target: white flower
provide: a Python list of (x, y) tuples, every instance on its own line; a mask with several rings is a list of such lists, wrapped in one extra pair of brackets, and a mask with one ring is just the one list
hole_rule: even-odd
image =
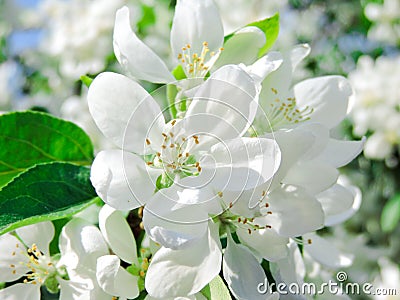
[[(101, 288), (110, 295), (116, 296), (122, 299), (126, 298), (133, 299), (139, 295), (138, 281), (139, 277), (130, 273), (120, 265), (120, 260), (135, 266), (140, 269), (137, 253), (136, 243), (131, 229), (120, 211), (114, 209), (105, 204), (101, 210), (99, 216), (99, 226), (102, 233), (114, 254), (101, 256), (97, 259), (96, 276)], [(146, 265), (146, 261), (142, 264)]]
[(368, 37), (375, 40), (391, 44), (396, 44), (400, 39), (400, 26), (397, 21), (400, 17), (400, 0), (384, 0), (383, 4), (373, 3), (368, 3), (365, 8), (364, 12), (367, 18), (373, 22), (373, 24), (368, 32)]
[[(54, 228), (51, 222), (44, 222), (19, 228), (16, 232), (17, 237), (9, 233), (3, 235), (0, 239), (0, 251), (1, 255), (0, 262), (3, 271), (0, 276), (1, 282), (9, 282), (25, 276), (23, 283), (18, 283), (0, 291), (1, 298), (12, 300), (29, 299), (40, 299), (40, 288), (43, 284), (52, 292), (60, 291), (60, 299), (78, 299), (94, 297), (98, 299), (107, 299), (97, 285), (90, 271), (93, 266), (93, 261), (98, 254), (108, 250), (96, 237), (95, 227), (82, 225), (82, 220), (76, 219), (67, 224), (63, 229), (60, 239), (61, 258), (51, 257), (49, 251), (49, 245), (54, 235)], [(68, 281), (64, 278), (68, 276)]]
[[(42, 27), (45, 29), (43, 38), (40, 45), (40, 52), (51, 58), (55, 59), (58, 64), (59, 71), (64, 78), (76, 80), (83, 74), (94, 74), (102, 71), (105, 67), (107, 57), (112, 51), (112, 44), (110, 40), (112, 33), (114, 16), (117, 9), (127, 2), (123, 0), (111, 1), (104, 0), (96, 1), (63, 1), (47, 0), (41, 2), (39, 6), (39, 14), (42, 19)], [(36, 61), (44, 62), (36, 54), (35, 56)]]
[[(224, 40), (224, 31), (217, 7), (212, 0), (197, 1), (193, 0), (178, 0), (175, 9), (170, 38), (172, 52), (176, 63), (182, 66), (183, 70), (188, 78), (202, 78), (209, 72), (221, 53)], [(157, 83), (168, 83), (176, 80), (166, 65), (157, 54), (139, 39), (131, 29), (128, 8), (124, 7), (117, 12), (114, 31), (114, 51), (118, 60), (128, 74), (132, 75), (134, 78)], [(231, 38), (230, 45), (226, 45), (219, 65), (232, 63), (253, 61), (257, 58), (258, 50), (265, 44), (265, 35), (261, 30), (255, 27), (248, 27), (243, 31), (239, 31)], [(244, 39), (248, 41), (246, 45), (236, 42)]]
[(364, 56), (359, 59), (356, 70), (348, 75), (355, 89), (355, 95), (353, 98), (353, 107), (351, 113), (352, 120), (354, 125), (353, 130), (354, 134), (359, 136), (367, 134), (369, 135), (365, 145), (364, 154), (366, 157), (376, 159), (390, 159), (400, 143), (400, 114), (398, 111), (398, 105), (400, 98), (400, 82), (398, 74), (400, 74), (400, 57), (380, 57), (374, 62), (370, 57)]
[[(160, 109), (153, 98), (138, 84), (124, 76), (112, 73), (103, 73), (94, 80), (89, 90), (88, 98), (90, 111), (96, 123), (105, 136), (118, 145), (122, 150), (103, 151), (98, 154), (92, 166), (91, 179), (96, 191), (106, 203), (118, 209), (132, 209), (143, 205), (149, 201), (157, 188), (156, 180), (168, 180), (170, 184), (186, 176), (193, 177), (204, 173), (203, 179), (217, 169), (220, 181), (214, 180), (220, 192), (229, 176), (230, 168), (235, 176), (249, 176), (256, 181), (242, 182), (247, 189), (267, 181), (273, 174), (279, 163), (279, 150), (272, 139), (255, 139), (241, 138), (250, 125), (257, 108), (256, 98), (258, 93), (254, 82), (250, 76), (238, 66), (228, 65), (214, 72), (195, 94), (184, 119), (172, 121), (166, 124)], [(225, 156), (230, 151), (232, 157)]]

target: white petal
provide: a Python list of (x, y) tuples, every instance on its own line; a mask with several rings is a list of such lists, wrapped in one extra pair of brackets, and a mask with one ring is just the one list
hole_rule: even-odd
[(81, 219), (74, 218), (63, 227), (60, 237), (59, 246), (61, 254), (61, 258), (58, 264), (60, 266), (65, 265), (69, 269), (83, 268), (90, 270), (95, 270), (96, 266), (96, 261), (98, 257), (103, 255), (108, 254), (108, 247), (100, 231), (96, 226), (92, 225)]
[(18, 283), (18, 284), (13, 285), (4, 289), (0, 290), (0, 299), (5, 300), (40, 300), (40, 285), (26, 284), (22, 283)]
[(356, 157), (360, 154), (364, 146), (365, 142), (365, 137), (360, 141), (348, 141), (332, 139), (329, 140), (327, 145), (323, 152), (315, 159), (318, 159), (324, 161), (337, 168), (347, 165), (349, 163)]
[[(346, 190), (351, 193), (352, 197), (352, 206), (348, 209), (339, 213), (334, 215), (330, 215), (326, 216), (325, 221), (325, 225), (328, 226), (332, 226), (338, 224), (339, 224), (345, 221), (355, 214), (359, 209), (361, 205), (362, 199), (362, 197), (361, 192), (359, 188), (354, 186), (345, 186)], [(340, 178), (339, 181), (340, 183)]]
[(303, 157), (312, 146), (315, 140), (315, 136), (310, 132), (300, 129), (302, 128), (297, 128), (292, 130), (282, 130), (276, 131), (273, 135), (267, 136), (275, 139), (278, 144), (281, 151), (281, 161), (280, 166), (277, 172), (274, 177), (274, 183), (280, 184), (281, 180), (285, 177), (288, 171), (299, 159)]
[(90, 279), (86, 278), (81, 278), (77, 281), (78, 278), (74, 278), (75, 280), (65, 280), (59, 277), (56, 277), (60, 285), (60, 300), (67, 300), (74, 299), (72, 300), (90, 299), (90, 291), (94, 288), (93, 283)]
[(99, 153), (94, 160), (91, 170), (91, 181), (97, 193), (104, 202), (117, 209), (126, 210), (137, 208), (145, 204), (152, 196), (154, 192), (156, 179), (159, 174), (158, 170), (148, 168), (142, 158), (134, 154), (119, 150), (106, 150)]
[(257, 27), (253, 26), (249, 26), (241, 29), (233, 33), (232, 37), (229, 38), (224, 44), (224, 49), (221, 53), (215, 65), (216, 68), (229, 64), (237, 64), (242, 63), (246, 65), (253, 63), (258, 57), (259, 49), (264, 45), (266, 40), (264, 32)]
[(55, 232), (53, 224), (49, 221), (45, 221), (47, 222), (42, 222), (22, 227), (17, 229), (16, 232), (18, 235), (27, 246), (30, 247), (34, 244), (36, 244), (39, 250), (43, 252), (45, 255), (49, 255), (49, 245), (53, 238)]
[(326, 219), (325, 220), (325, 224), (327, 227), (327, 220), (331, 217), (345, 212), (351, 209), (354, 201), (354, 195), (347, 189), (341, 185), (336, 184), (327, 190), (317, 195), (316, 197), (321, 204), (325, 214)]
[(104, 205), (99, 214), (99, 227), (104, 237), (110, 246), (111, 250), (121, 259), (125, 261), (125, 262), (138, 264), (137, 256), (136, 243), (134, 236), (130, 227), (126, 220), (121, 211), (116, 210), (106, 204)]
[(291, 241), (288, 248), (288, 255), (287, 257), (276, 262), (270, 264), (271, 272), (276, 282), (279, 283), (283, 282), (288, 285), (294, 283), (302, 284), (304, 282), (304, 278), (306, 271), (304, 262), (298, 246), (294, 241)]
[(265, 79), (262, 84), (263, 87), (261, 91), (260, 98), (260, 104), (263, 109), (268, 110), (270, 109), (270, 105), (277, 98), (282, 100), (288, 97), (289, 88), (291, 87), (293, 74), (294, 69), (298, 63), (302, 59), (308, 54), (310, 50), (308, 46), (303, 45), (299, 45), (294, 47), (291, 51), (282, 53), (283, 57), (283, 61), (277, 70), (269, 74)]
[(330, 132), (329, 134), (329, 129), (323, 125), (319, 123), (306, 123), (308, 124), (301, 125), (300, 128), (301, 129), (305, 131), (310, 132), (315, 138), (314, 142), (311, 148), (306, 152), (302, 158), (304, 160), (311, 160), (313, 159), (321, 153), (327, 146), (329, 140)]
[(316, 194), (321, 192), (332, 186), (338, 179), (339, 173), (337, 169), (327, 164), (323, 163), (319, 161), (314, 160), (312, 161), (299, 162), (290, 169), (285, 177), (282, 182), (284, 183), (296, 185), (300, 186), (308, 190), (311, 194)]
[[(232, 168), (232, 174), (226, 178), (230, 180), (237, 172), (240, 176), (239, 185), (234, 185), (227, 183), (227, 189), (237, 191), (241, 191), (245, 189), (253, 189), (259, 185), (263, 184), (272, 178), (279, 167), (281, 159), (281, 153), (278, 145), (274, 140), (265, 138), (238, 138), (219, 143), (211, 147), (210, 154), (216, 163), (216, 167), (228, 167)], [(208, 168), (207, 164), (202, 164), (203, 168)]]
[(188, 248), (181, 250), (173, 250), (165, 248), (161, 248), (153, 257), (146, 275), (145, 284), (146, 289), (151, 296), (158, 298), (176, 297), (180, 296), (183, 297), (197, 293), (216, 276), (218, 275), (221, 269), (222, 254), (221, 253), (221, 246), (219, 240), (218, 228), (214, 228), (195, 244)]
[(139, 154), (143, 154), (147, 152), (146, 141), (146, 137), (153, 141), (153, 137), (161, 139), (161, 131), (165, 123), (164, 118), (158, 105), (154, 99), (139, 84), (125, 76), (118, 74), (109, 72), (105, 72), (97, 76), (93, 81), (88, 92), (88, 103), (90, 112), (96, 124), (105, 136), (110, 139), (120, 148), (135, 152)]
[(324, 214), (320, 203), (303, 189), (299, 187), (291, 186), (286, 186), (271, 192), (268, 198), (269, 207), (264, 210), (273, 212), (268, 217), (269, 224), (281, 235), (288, 237), (294, 237), (322, 228), (324, 223)]
[(195, 194), (201, 190), (187, 190), (190, 194), (181, 191), (174, 186), (168, 189), (164, 189), (157, 192), (153, 199), (145, 206), (143, 214), (143, 221), (147, 234), (155, 241), (166, 247), (174, 249), (180, 249), (190, 247), (193, 243), (197, 243), (199, 239), (203, 238), (207, 231), (209, 216), (205, 206), (194, 202), (185, 204), (187, 196), (189, 201), (194, 201), (200, 196)]
[(329, 128), (332, 128), (339, 124), (344, 118), (346, 116), (349, 98), (352, 93), (352, 89), (348, 81), (344, 77), (338, 76), (326, 76), (306, 80), (299, 83), (294, 86), (294, 93), (297, 103), (298, 109), (305, 109), (307, 106), (313, 109), (313, 111), (310, 116), (310, 122), (318, 122)]
[(257, 91), (256, 86), (252, 78), (240, 67), (233, 65), (227, 65), (214, 72), (198, 90), (192, 102), (189, 107), (184, 120), (186, 132), (193, 134), (206, 134), (215, 138), (224, 140), (231, 139), (240, 136), (245, 133), (253, 121), (257, 110)]
[(306, 251), (318, 262), (330, 268), (334, 268), (347, 267), (351, 265), (353, 260), (353, 255), (347, 254), (340, 251), (336, 248), (334, 244), (327, 240), (313, 233), (305, 235), (302, 238), (306, 240), (310, 239), (312, 244), (304, 243), (304, 251)]
[(365, 144), (364, 153), (364, 154), (367, 158), (382, 159), (383, 159), (390, 156), (393, 150), (393, 146), (392, 144), (387, 138), (383, 132), (377, 131), (376, 131), (368, 138)]
[(191, 53), (197, 53), (200, 57), (203, 46), (203, 43), (207, 41), (210, 51), (217, 52), (223, 44), (224, 34), (222, 24), (217, 7), (212, 0), (205, 0), (201, 1), (193, 0), (178, 0), (175, 10), (171, 31), (171, 47), (175, 58), (182, 52), (182, 47), (184, 47), (188, 44), (190, 44)]
[(138, 277), (131, 274), (120, 266), (120, 260), (117, 256), (113, 255), (107, 255), (98, 258), (97, 265), (96, 276), (99, 284), (104, 291), (111, 295), (132, 299), (136, 298), (139, 294), (138, 281)]
[(126, 6), (117, 11), (115, 22), (113, 42), (115, 54), (120, 64), (124, 67), (125, 71), (129, 73), (134, 77), (141, 80), (145, 80), (156, 83), (167, 83), (175, 80), (165, 64), (153, 51), (138, 38), (131, 28), (129, 16), (129, 10)]
[(293, 72), (294, 72), (299, 63), (306, 57), (310, 54), (311, 50), (310, 46), (307, 44), (302, 44), (294, 46), (290, 53), (290, 59), (292, 67)]
[(20, 252), (26, 252), (25, 246), (15, 237), (8, 233), (0, 236), (0, 269), (2, 270), (0, 273), (0, 282), (11, 282), (16, 280), (29, 271), (29, 269), (23, 264), (19, 262), (28, 263), (28, 258)]
[[(243, 244), (248, 246), (255, 251), (261, 257), (269, 261), (275, 261), (283, 258), (287, 256), (287, 246), (289, 239), (285, 237), (280, 236), (272, 229), (261, 229), (251, 232), (251, 234), (245, 229), (237, 229), (236, 233)], [(266, 224), (261, 224), (256, 218), (254, 223), (261, 225), (268, 225)], [(268, 220), (265, 220), (265, 223), (268, 223)]]
[(283, 62), (283, 58), (281, 54), (277, 52), (272, 51), (267, 54), (259, 59), (251, 65), (246, 68), (246, 71), (253, 77), (256, 82), (262, 82), (271, 72), (275, 71), (280, 67)]
[(228, 232), (228, 243), (223, 256), (223, 270), (224, 278), (227, 283), (229, 288), (236, 299), (265, 299), (265, 295), (259, 293), (257, 288), (260, 283), (267, 282), (265, 273), (260, 264), (254, 256), (245, 246), (235, 243)]

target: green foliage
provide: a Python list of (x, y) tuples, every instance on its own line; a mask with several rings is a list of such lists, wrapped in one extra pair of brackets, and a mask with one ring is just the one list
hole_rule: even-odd
[(140, 33), (143, 33), (146, 29), (148, 27), (156, 23), (156, 16), (154, 12), (154, 7), (145, 5), (146, 4), (142, 4), (141, 8), (142, 12), (142, 18), (138, 21), (137, 26)]
[(86, 87), (90, 87), (90, 86), (94, 79), (86, 75), (82, 75), (80, 78), (80, 79), (82, 82)]
[(229, 300), (233, 299), (231, 297), (228, 289), (224, 283), (221, 277), (218, 275), (205, 287), (201, 290), (201, 292), (208, 300), (212, 300), (216, 299), (221, 300)]
[(39, 71), (35, 71), (26, 77), (26, 81), (23, 89), (25, 94), (37, 94), (43, 92), (46, 94), (50, 94), (52, 93), (52, 89), (49, 84), (49, 78), (48, 78)]
[(48, 220), (54, 220), (64, 218), (72, 215), (78, 212), (92, 204), (96, 201), (96, 193), (89, 180), (90, 172), (89, 168), (62, 162), (53, 162), (34, 166), (18, 176), (0, 190), (0, 235), (20, 227)]
[(93, 147), (89, 138), (83, 130), (74, 124), (70, 122), (55, 118), (47, 114), (38, 112), (27, 111), (25, 112), (17, 112), (1, 115), (0, 120), (0, 187), (8, 183), (11, 179), (34, 165), (47, 162), (60, 161), (72, 163), (79, 165), (90, 165), (93, 159)]
[[(266, 38), (266, 42), (263, 47), (259, 50), (258, 56), (261, 57), (266, 54), (275, 42), (278, 36), (279, 32), (279, 13), (276, 13), (274, 16), (258, 21), (247, 24), (245, 27), (253, 26), (258, 28), (262, 31), (264, 32)], [(235, 34), (233, 33), (230, 34), (224, 37), (224, 43), (225, 43)]]
[(400, 194), (397, 194), (389, 200), (385, 205), (382, 211), (381, 218), (381, 225), (382, 231), (386, 232), (390, 232), (394, 230), (399, 223), (400, 219)]
[(164, 173), (159, 176), (158, 177), (156, 181), (156, 186), (157, 190), (159, 190), (170, 187), (173, 183), (173, 179), (170, 174), (168, 174), (164, 172)]
[(279, 15), (278, 13), (273, 16), (260, 21), (254, 22), (247, 25), (248, 26), (253, 26), (257, 27), (265, 33), (266, 38), (266, 42), (264, 46), (260, 49), (259, 53), (259, 57), (265, 55), (275, 42), (278, 36), (279, 32)]

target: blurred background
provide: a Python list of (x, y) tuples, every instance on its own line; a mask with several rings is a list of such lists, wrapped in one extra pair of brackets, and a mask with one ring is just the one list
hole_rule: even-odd
[[(349, 276), (349, 281), (358, 283), (371, 282), (377, 287), (388, 288), (397, 288), (397, 296), (377, 296), (373, 299), (400, 299), (400, 163), (399, 159), (400, 129), (400, 0), (215, 0), (220, 9), (226, 35), (253, 21), (273, 16), (278, 11), (280, 16), (280, 33), (273, 50), (284, 51), (299, 43), (309, 43), (312, 49), (311, 53), (296, 71), (296, 80), (331, 74), (340, 74), (349, 78), (354, 89), (349, 116), (335, 131), (335, 135), (349, 139), (367, 138), (364, 151), (357, 159), (341, 170), (342, 181), (359, 187), (362, 194), (362, 202), (356, 204), (357, 213), (346, 223), (319, 232), (336, 245), (339, 252), (351, 258), (352, 264), (344, 269)], [(30, 109), (44, 111), (77, 123), (90, 135), (98, 150), (110, 147), (97, 130), (88, 111), (86, 100), (87, 89), (80, 79), (83, 74), (92, 77), (104, 70), (120, 71), (111, 47), (115, 11), (123, 5), (129, 6), (132, 17), (132, 26), (141, 38), (165, 61), (173, 64), (169, 43), (169, 33), (174, 10), (175, 1), (158, 0), (0, 0), (0, 112)], [(335, 273), (335, 269), (310, 262), (308, 278), (312, 282), (314, 274)], [(156, 85), (143, 83), (149, 91), (156, 89)]]

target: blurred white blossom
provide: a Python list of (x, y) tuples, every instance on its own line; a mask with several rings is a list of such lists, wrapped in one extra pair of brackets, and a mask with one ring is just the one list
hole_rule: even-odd
[(350, 73), (349, 77), (355, 89), (355, 93), (351, 115), (354, 125), (353, 133), (359, 136), (369, 135), (365, 146), (364, 153), (366, 157), (377, 159), (383, 159), (390, 158), (399, 144), (400, 138), (400, 57), (380, 57), (374, 62), (372, 58), (365, 56), (360, 58), (357, 65), (357, 69)]

